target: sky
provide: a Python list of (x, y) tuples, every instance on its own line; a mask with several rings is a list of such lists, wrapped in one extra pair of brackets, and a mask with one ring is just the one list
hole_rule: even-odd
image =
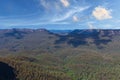
[(20, 28), (31, 28), (35, 29), (42, 28), (59, 30), (70, 29), (120, 29), (120, 0), (0, 0), (0, 29)]

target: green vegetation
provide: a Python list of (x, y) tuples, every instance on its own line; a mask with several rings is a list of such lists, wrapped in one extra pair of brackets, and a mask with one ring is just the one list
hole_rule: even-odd
[[(96, 52), (94, 51), (79, 50), (78, 52), (75, 48), (75, 50), (77, 52), (71, 53), (72, 51), (72, 49), (68, 56), (68, 54), (62, 55), (64, 54), (50, 54), (52, 53), (39, 54), (33, 57), (27, 56), (28, 57), (21, 55), (23, 56), (12, 56), (2, 57), (0, 58), (0, 62), (3, 62), (8, 64), (15, 69), (16, 78), (19, 80), (119, 80), (120, 78), (120, 58), (119, 60), (120, 55), (118, 54), (110, 54), (104, 53), (106, 54)], [(69, 52), (64, 52), (67, 53)], [(65, 56), (67, 57), (64, 57)]]
[(0, 62), (3, 62), (8, 64), (15, 69), (15, 72), (17, 80), (65, 80), (63, 79), (67, 80), (71, 80), (72, 79), (63, 72), (64, 71), (59, 70), (59, 67), (58, 69), (55, 67), (51, 67), (38, 64), (37, 64), (33, 62), (29, 62), (29, 59), (31, 60), (31, 59), (26, 57), (27, 58), (23, 57), (8, 57), (4, 58), (0, 58)]
[[(89, 35), (85, 33), (79, 34), (81, 32), (78, 30), (70, 33), (70, 34), (61, 36), (56, 34), (51, 33), (45, 30), (13, 30), (8, 31), (4, 30), (6, 31), (0, 31), (0, 38), (1, 36), (0, 43), (0, 62), (7, 64), (14, 69), (14, 72), (16, 80), (120, 80), (120, 38), (118, 34), (120, 34), (119, 31), (111, 31), (116, 33), (114, 33), (114, 34), (109, 31), (105, 31), (101, 32), (95, 31), (98, 34), (92, 35), (94, 34), (94, 30), (93, 29), (93, 33), (90, 31), (88, 31)], [(82, 43), (79, 41), (83, 40), (83, 42)]]

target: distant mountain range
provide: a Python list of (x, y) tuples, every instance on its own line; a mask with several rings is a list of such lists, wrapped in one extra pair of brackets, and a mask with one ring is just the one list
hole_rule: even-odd
[(120, 30), (109, 30), (95, 29), (91, 30), (87, 29), (83, 30), (72, 30), (74, 31), (68, 30), (59, 30), (49, 31), (45, 29), (3, 29), (5, 30), (0, 30), (0, 50), (16, 51), (31, 50), (49, 50), (51, 51), (57, 49), (68, 47), (75, 47), (75, 48), (80, 46), (83, 45), (87, 46), (94, 45), (98, 48), (102, 48), (109, 43), (113, 41), (114, 41), (114, 37), (119, 36), (120, 34)]

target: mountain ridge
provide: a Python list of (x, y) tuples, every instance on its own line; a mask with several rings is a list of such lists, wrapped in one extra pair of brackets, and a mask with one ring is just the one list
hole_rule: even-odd
[(59, 33), (58, 34), (45, 29), (3, 29), (5, 30), (0, 30), (0, 50), (4, 50), (4, 49), (9, 51), (13, 51), (28, 50), (40, 50), (38, 49), (45, 51), (52, 51), (57, 49), (58, 50), (65, 47), (75, 47), (75, 48), (83, 45), (87, 46), (91, 45), (95, 45), (99, 48), (103, 48), (104, 46), (102, 45), (106, 45), (114, 40), (113, 37), (119, 36), (120, 34), (120, 30), (116, 30), (110, 29), (109, 30), (103, 29), (86, 29), (82, 30), (78, 29), (71, 31), (64, 35)]

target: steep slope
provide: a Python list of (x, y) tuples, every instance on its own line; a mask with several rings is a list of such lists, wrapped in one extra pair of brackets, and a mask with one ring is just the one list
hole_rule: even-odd
[[(1, 65), (0, 70), (1, 70), (0, 73), (0, 80), (65, 80), (63, 79), (67, 80), (71, 80), (73, 79), (64, 72), (65, 71), (60, 70), (55, 67), (51, 67), (47, 66), (49, 67), (39, 64), (38, 64), (35, 62), (31, 62), (31, 58), (28, 57), (24, 58), (26, 57), (9, 57), (11, 56), (2, 58), (0, 56), (0, 67)], [(22, 58), (22, 60), (20, 59)], [(30, 62), (29, 60), (30, 58)]]

